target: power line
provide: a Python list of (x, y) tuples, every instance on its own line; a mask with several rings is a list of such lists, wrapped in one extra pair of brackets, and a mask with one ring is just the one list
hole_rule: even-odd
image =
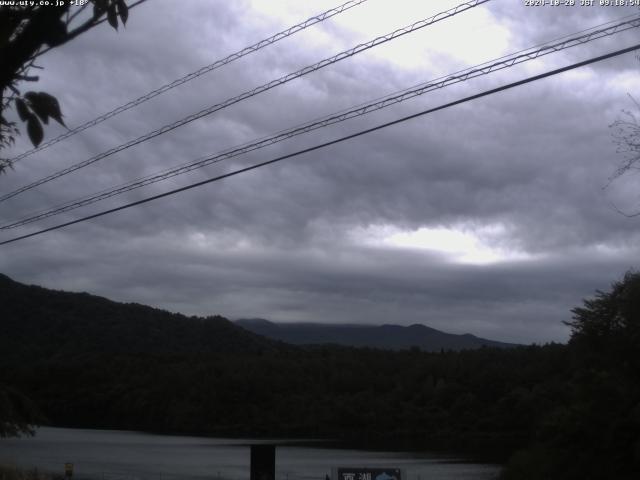
[(0, 245), (4, 245), (42, 234), (113, 213), (169, 196), (262, 167), (269, 165), (303, 154), (308, 153), (358, 137), (413, 119), (441, 110), (526, 84), (584, 66), (611, 58), (640, 49), (640, 43), (636, 45), (619, 50), (530, 77), (451, 102), (407, 116), (367, 129), (320, 144), (266, 161), (198, 182), (134, 202), (110, 209), (34, 232), (0, 242)]
[[(309, 18), (270, 37), (225, 57), (158, 88), (140, 97), (114, 109), (98, 117), (68, 131), (46, 142), (9, 160), (14, 163), (35, 153), (43, 150), (78, 133), (101, 123), (108, 119), (137, 106), (165, 92), (196, 78), (279, 41), (323, 21), (361, 4), (369, 0), (351, 0), (341, 5)], [(137, 2), (129, 8), (132, 8), (141, 2)]]
[(509, 56), (503, 56), (495, 63), (486, 62), (482, 64), (410, 89), (406, 89), (396, 95), (384, 97), (381, 100), (359, 106), (325, 118), (283, 131), (275, 135), (237, 147), (214, 156), (207, 156), (160, 173), (147, 176), (75, 201), (68, 202), (4, 226), (0, 229), (14, 228), (78, 208), (145, 186), (252, 151), (259, 149), (298, 135), (375, 111), (436, 89), (483, 75), (571, 47), (585, 43), (632, 28), (640, 26), (640, 20), (637, 16), (633, 19), (598, 30), (592, 27), (590, 33), (553, 44), (547, 44), (536, 50), (528, 49)]
[(151, 139), (246, 99), (254, 96), (303, 76), (372, 48), (450, 17), (492, 0), (471, 0), (453, 8), (384, 35), (311, 65), (245, 92), (235, 97), (228, 99), (221, 103), (213, 105), (173, 123), (165, 126), (83, 161), (22, 187), (0, 197), (0, 203), (21, 193), (85, 167), (109, 156)]
[(216, 154), (203, 157), (189, 163), (138, 179), (96, 193), (88, 196), (59, 205), (5, 225), (0, 226), (0, 231), (14, 228), (98, 202), (108, 198), (213, 164), (283, 141), (287, 139), (373, 112), (441, 88), (507, 68), (528, 61), (575, 46), (580, 45), (633, 28), (640, 27), (640, 16), (636, 16), (631, 19), (600, 29), (592, 28), (585, 34), (575, 37), (565, 36), (566, 40), (554, 43), (549, 43), (539, 48), (524, 50), (508, 56), (501, 57), (492, 63), (487, 62), (388, 96), (381, 99), (346, 110), (278, 133)]
[[(28, 63), (26, 67), (22, 67), (22, 71), (28, 70), (29, 67), (32, 66), (36, 58), (57, 47), (53, 46), (50, 46), (46, 48), (38, 51), (27, 60)], [(12, 91), (10, 95), (5, 99), (3, 99), (2, 109), (6, 108), (9, 104), (16, 96), (16, 91)], [(27, 156), (36, 151), (37, 150), (30, 151), (11, 159), (4, 160), (10, 164), (11, 164), (24, 156)], [(147, 1), (148, 0), (139, 0), (129, 6), (128, 9), (130, 10)], [(96, 22), (91, 26), (92, 28), (108, 20), (106, 15), (102, 19)], [(87, 2), (78, 9), (78, 13), (88, 6)]]

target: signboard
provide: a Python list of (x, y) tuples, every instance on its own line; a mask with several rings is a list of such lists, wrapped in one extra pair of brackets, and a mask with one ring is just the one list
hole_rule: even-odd
[(333, 469), (333, 480), (403, 480), (401, 469), (397, 468), (382, 468), (378, 467), (372, 468), (362, 467), (338, 467), (337, 469)]
[(68, 477), (72, 477), (73, 473), (73, 463), (66, 463), (64, 464), (64, 468), (65, 476)]

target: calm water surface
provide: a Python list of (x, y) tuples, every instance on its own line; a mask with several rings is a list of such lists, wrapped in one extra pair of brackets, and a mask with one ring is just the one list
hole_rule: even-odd
[[(249, 478), (249, 443), (278, 443), (262, 441), (159, 435), (136, 432), (96, 430), (66, 429), (42, 427), (33, 438), (0, 439), (0, 463), (62, 473), (64, 462), (74, 462), (74, 476), (102, 480), (245, 480)], [(416, 453), (382, 452), (302, 446), (277, 446), (276, 451), (276, 480), (324, 480), (326, 474), (330, 474), (331, 468), (340, 466), (397, 467), (405, 469), (407, 480), (487, 480), (497, 477), (500, 466), (462, 462), (452, 457)]]

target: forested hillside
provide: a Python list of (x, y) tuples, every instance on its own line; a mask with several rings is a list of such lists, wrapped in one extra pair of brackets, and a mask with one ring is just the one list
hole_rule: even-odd
[(69, 294), (18, 285), (3, 278), (0, 299), (7, 313), (1, 320), (0, 380), (35, 401), (51, 425), (220, 435), (324, 437), (359, 443), (374, 442), (385, 448), (437, 449), (462, 452), (508, 461), (505, 479), (637, 479), (640, 471), (640, 274), (629, 273), (607, 293), (601, 293), (574, 311), (570, 344), (435, 353), (334, 347), (295, 348), (278, 344), (244, 332), (221, 318), (205, 320), (176, 316), (142, 306), (118, 304), (87, 295)]
[(19, 363), (27, 359), (43, 359), (69, 357), (86, 353), (96, 354), (101, 353), (156, 353), (160, 354), (199, 353), (259, 352), (277, 348), (277, 343), (246, 331), (221, 316), (206, 317), (189, 317), (137, 304), (123, 304), (85, 293), (71, 293), (24, 285), (0, 274), (0, 302), (4, 316), (0, 324), (0, 348), (6, 361)]

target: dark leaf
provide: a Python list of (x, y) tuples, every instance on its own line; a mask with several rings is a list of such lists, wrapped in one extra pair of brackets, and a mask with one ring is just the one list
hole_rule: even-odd
[(53, 96), (45, 92), (39, 92), (40, 98), (47, 103), (48, 107), (48, 112), (49, 116), (55, 120), (60, 124), (66, 127), (66, 126), (62, 118), (63, 117), (59, 103), (57, 99)]
[(48, 123), (48, 117), (52, 118), (62, 125), (66, 126), (63, 121), (59, 103), (55, 97), (45, 92), (29, 92), (24, 95), (29, 101), (32, 109), (45, 124)]
[(19, 116), (22, 121), (26, 121), (32, 115), (27, 106), (25, 102), (21, 98), (17, 98), (15, 101), (16, 109)]
[(107, 9), (107, 0), (94, 0), (93, 16), (96, 19), (102, 15)]
[(107, 19), (109, 23), (113, 28), (117, 30), (118, 29), (118, 25), (116, 8), (115, 4), (110, 4), (107, 10)]
[(36, 102), (37, 101), (38, 93), (33, 91), (28, 91), (30, 92), (26, 92), (24, 96), (30, 103), (33, 103), (35, 99)]
[(40, 119), (44, 124), (48, 124), (49, 115), (47, 106), (45, 102), (41, 101), (38, 93), (34, 92), (26, 92), (25, 97), (29, 102), (31, 109)]
[(119, 15), (123, 25), (126, 24), (128, 17), (128, 7), (125, 2), (124, 0), (117, 0), (116, 2)]
[(27, 131), (30, 139), (33, 145), (37, 147), (41, 142), (43, 138), (44, 134), (42, 126), (40, 122), (37, 117), (33, 116), (28, 119), (27, 125)]
[(43, 33), (43, 38), (46, 44), (53, 47), (59, 45), (63, 43), (67, 40), (67, 28), (65, 23), (60, 19), (56, 19), (47, 25)]

